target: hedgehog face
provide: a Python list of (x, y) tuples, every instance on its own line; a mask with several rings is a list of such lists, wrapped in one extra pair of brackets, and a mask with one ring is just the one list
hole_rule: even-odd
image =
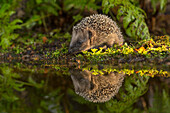
[(75, 85), (75, 90), (76, 92), (81, 91), (83, 92), (91, 89), (91, 82), (90, 84), (91, 80), (91, 77), (89, 72), (85, 70), (86, 71), (81, 72), (83, 71), (74, 70), (70, 70), (70, 73), (74, 73), (74, 77), (73, 74), (71, 77), (73, 81), (74, 87)]
[(69, 49), (69, 53), (73, 53), (82, 51), (83, 50), (87, 50), (91, 48), (91, 41), (93, 37), (92, 36), (92, 31), (87, 29), (83, 29), (83, 30), (81, 29), (77, 30), (73, 29), (72, 38)]

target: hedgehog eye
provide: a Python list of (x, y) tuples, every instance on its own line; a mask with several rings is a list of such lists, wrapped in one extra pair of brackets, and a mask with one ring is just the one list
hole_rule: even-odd
[(78, 40), (80, 41), (77, 41), (77, 44), (80, 44), (78, 45), (82, 44), (82, 41)]
[(81, 45), (83, 42), (83, 40), (79, 40), (78, 39), (77, 44)]
[(92, 36), (92, 32), (90, 31), (88, 31), (89, 37), (90, 40)]

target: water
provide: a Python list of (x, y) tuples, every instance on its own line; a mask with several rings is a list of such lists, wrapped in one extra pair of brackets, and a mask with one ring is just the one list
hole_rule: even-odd
[(122, 112), (129, 113), (143, 112), (156, 113), (170, 113), (170, 100), (169, 96), (170, 80), (170, 72), (168, 66), (153, 66), (137, 64), (133, 65), (108, 65), (104, 64), (92, 65), (79, 65), (75, 66), (52, 64), (43, 64), (19, 63), (0, 63), (0, 113), (20, 113), (24, 112), (29, 113), (88, 113), (118, 113)]

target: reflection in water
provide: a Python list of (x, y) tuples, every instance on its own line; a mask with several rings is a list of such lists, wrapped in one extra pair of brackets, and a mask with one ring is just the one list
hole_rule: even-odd
[(118, 93), (119, 89), (122, 85), (123, 79), (124, 81), (124, 75), (126, 74), (121, 73), (111, 72), (110, 74), (106, 73), (98, 75), (93, 75), (91, 71), (85, 70), (84, 71), (77, 69), (73, 69), (75, 70), (70, 70), (72, 80), (74, 85), (75, 91), (78, 94), (88, 100), (92, 102), (104, 102), (108, 101), (114, 96)]
[[(12, 67), (8, 66), (5, 64), (0, 64), (0, 113), (12, 113), (16, 112), (19, 113), (23, 112), (30, 113), (55, 113), (63, 113), (67, 112), (74, 113), (79, 113), (90, 112), (96, 113), (100, 112), (107, 113), (127, 113), (139, 111), (139, 112), (156, 113), (154, 112), (165, 113), (169, 113), (170, 110), (169, 81), (170, 78), (163, 77), (159, 77), (151, 78), (150, 71), (154, 75), (163, 73), (169, 76), (169, 70), (166, 74), (164, 70), (155, 70), (148, 68), (144, 69), (140, 69), (126, 68), (122, 69), (119, 67), (104, 65), (101, 66), (97, 65), (88, 65), (79, 70), (77, 69), (72, 70), (67, 67), (61, 67), (56, 64), (55, 68), (49, 67), (44, 68), (27, 66), (23, 65), (19, 65)], [(119, 95), (107, 102), (103, 104), (90, 103), (74, 93), (74, 91), (72, 88), (72, 80), (76, 91), (79, 95), (81, 95), (88, 100), (94, 102), (104, 102), (108, 100), (113, 96), (119, 91)], [(123, 72), (129, 75), (124, 78), (124, 74), (119, 74), (114, 72)], [(121, 85), (124, 80), (123, 86)], [(69, 71), (71, 73), (71, 79)], [(121, 87), (121, 90), (118, 89)]]

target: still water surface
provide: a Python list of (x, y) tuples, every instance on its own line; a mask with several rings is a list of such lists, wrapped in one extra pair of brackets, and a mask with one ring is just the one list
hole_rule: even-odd
[(170, 74), (169, 67), (159, 68), (159, 66), (153, 68), (144, 66), (136, 68), (138, 66), (131, 66), (131, 68), (123, 68), (119, 66), (115, 66), (103, 64), (97, 65), (76, 66), (58, 65), (51, 64), (35, 65), (29, 64), (25, 65), (20, 63), (10, 64), (0, 63), (0, 113), (66, 113), (132, 113), (170, 113), (170, 99), (169, 95), (170, 81)]

